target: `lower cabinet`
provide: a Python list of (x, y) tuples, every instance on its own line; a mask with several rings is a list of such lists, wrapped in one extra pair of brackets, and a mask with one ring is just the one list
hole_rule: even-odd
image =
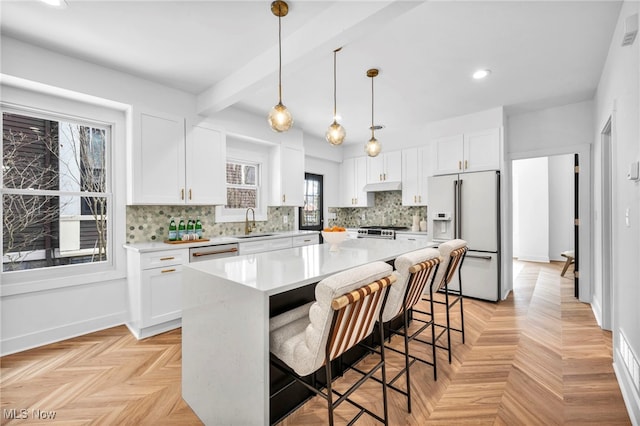
[(130, 317), (127, 325), (131, 332), (139, 339), (147, 337), (180, 327), (181, 323), (181, 285), (182, 265), (188, 263), (188, 248), (148, 253), (140, 253), (133, 251), (128, 251), (128, 282)]
[(417, 234), (419, 233), (401, 233), (397, 232), (395, 238), (398, 240), (419, 241), (431, 241), (426, 233)]
[(292, 237), (292, 247), (304, 246), (309, 245), (318, 244), (319, 242), (319, 234), (310, 234), (308, 235), (304, 235)]

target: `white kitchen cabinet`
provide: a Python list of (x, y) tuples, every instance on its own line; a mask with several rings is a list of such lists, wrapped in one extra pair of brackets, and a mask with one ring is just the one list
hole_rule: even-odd
[(422, 146), (422, 147), (406, 149), (402, 151), (402, 206), (422, 206), (427, 204), (427, 178), (432, 175), (431, 154), (430, 146)]
[(225, 134), (220, 130), (205, 123), (193, 124), (188, 126), (186, 145), (186, 192), (185, 200), (187, 204), (208, 205), (226, 205), (226, 142)]
[(181, 285), (182, 265), (188, 263), (188, 248), (146, 253), (141, 253), (131, 250), (127, 251), (127, 259), (130, 318), (126, 325), (138, 339), (144, 338), (180, 327), (181, 323)]
[(396, 240), (417, 241), (430, 241), (430, 239), (427, 234), (426, 232), (420, 233), (414, 233), (396, 232), (395, 237)]
[(433, 146), (434, 166), (434, 175), (470, 172), (489, 170), (499, 170), (501, 157), (501, 137), (499, 128), (495, 128), (486, 130), (437, 139), (432, 142)]
[(134, 126), (135, 136), (130, 151), (129, 175), (131, 176), (128, 197), (128, 204), (182, 205), (187, 204), (222, 204), (226, 203), (225, 179), (226, 147), (225, 136), (223, 132), (203, 123), (186, 125), (185, 118), (162, 113), (142, 112), (135, 115)]
[(292, 247), (296, 247), (317, 244), (319, 244), (319, 234), (307, 234), (309, 235), (304, 235), (296, 236), (292, 237)]
[(302, 147), (287, 143), (284, 143), (271, 149), (272, 178), (271, 193), (272, 193), (270, 206), (303, 206), (304, 202), (304, 151)]
[(385, 182), (399, 182), (402, 178), (402, 158), (401, 151), (393, 151), (391, 152), (384, 152), (375, 157), (367, 157), (367, 184)]
[(239, 242), (239, 255), (251, 254), (276, 250), (284, 249), (292, 247), (292, 237), (284, 237), (282, 238), (266, 239), (257, 241)]
[(341, 207), (371, 207), (374, 203), (374, 194), (363, 191), (367, 181), (367, 157), (362, 157), (348, 158), (342, 161), (340, 172), (341, 174)]

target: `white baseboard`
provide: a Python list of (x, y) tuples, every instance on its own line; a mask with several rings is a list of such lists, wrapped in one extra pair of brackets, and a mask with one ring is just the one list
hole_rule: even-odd
[(144, 328), (138, 328), (128, 323), (126, 325), (130, 332), (139, 340), (152, 336), (181, 327), (181, 318), (180, 318), (160, 324)]
[(591, 308), (598, 325), (602, 328), (602, 309), (600, 304), (600, 300), (597, 299), (592, 297), (591, 306)]
[(548, 256), (544, 256), (528, 255), (524, 254), (526, 255), (520, 255), (518, 256), (518, 260), (522, 261), (535, 262), (545, 263), (549, 263), (550, 261)]
[(614, 349), (614, 359), (613, 368), (628, 412), (632, 425), (637, 426), (640, 424), (640, 395), (638, 395), (632, 382), (632, 379), (627, 370), (624, 366), (618, 351)]
[(0, 340), (0, 356), (3, 356), (19, 352), (68, 339), (101, 330), (124, 324), (127, 313), (125, 311), (101, 317), (92, 318), (88, 320), (48, 329), (7, 339)]

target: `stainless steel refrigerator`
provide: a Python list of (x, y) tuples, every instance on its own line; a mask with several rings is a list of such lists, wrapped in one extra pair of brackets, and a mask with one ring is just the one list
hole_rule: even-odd
[[(489, 171), (429, 177), (428, 182), (428, 231), (434, 242), (442, 242), (456, 238), (466, 240), (469, 248), (462, 267), (462, 293), (466, 296), (492, 301), (498, 301), (500, 296), (500, 173), (496, 171)], [(450, 286), (458, 288), (457, 275)]]

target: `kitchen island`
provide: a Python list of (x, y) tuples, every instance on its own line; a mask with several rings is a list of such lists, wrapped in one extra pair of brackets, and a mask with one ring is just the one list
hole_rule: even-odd
[[(182, 366), (182, 393), (185, 400), (206, 425), (266, 425), (270, 423), (269, 317), (286, 308), (282, 304), (274, 309), (274, 300), (288, 293), (288, 303), (296, 300), (295, 292), (305, 290), (312, 293), (314, 284), (335, 273), (374, 261), (391, 261), (405, 253), (436, 245), (425, 241), (354, 239), (343, 241), (338, 252), (330, 252), (328, 244), (319, 244), (256, 254), (212, 260), (183, 266)], [(297, 304), (307, 302), (302, 295)]]

